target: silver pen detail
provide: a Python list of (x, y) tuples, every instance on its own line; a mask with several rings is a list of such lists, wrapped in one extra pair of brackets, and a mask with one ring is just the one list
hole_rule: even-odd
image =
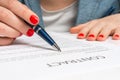
[(36, 25), (38, 26), (33, 26), (34, 31), (40, 36), (41, 36), (42, 40), (43, 39), (51, 45), (52, 47), (61, 52), (61, 49), (60, 48), (56, 43), (49, 35), (40, 25)]
[(54, 44), (52, 47), (56, 49), (61, 52), (61, 50), (59, 46), (55, 43)]

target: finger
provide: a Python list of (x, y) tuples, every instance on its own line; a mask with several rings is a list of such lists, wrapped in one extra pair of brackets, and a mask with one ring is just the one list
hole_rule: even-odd
[(84, 23), (86, 24), (81, 24), (77, 26), (70, 29), (70, 33), (74, 34), (79, 33), (81, 29), (87, 25), (89, 23)]
[(116, 29), (115, 30), (114, 34), (112, 38), (114, 39), (112, 40), (120, 40), (120, 27), (119, 27)]
[(70, 29), (70, 32), (73, 34), (77, 33), (87, 24), (81, 24), (77, 26)]
[(31, 36), (34, 34), (34, 30), (29, 27), (31, 26), (28, 26), (25, 22), (20, 19), (10, 11), (8, 9), (1, 7), (0, 8), (0, 21), (4, 22), (5, 23), (18, 31), (30, 37)]
[(95, 41), (96, 40), (98, 35), (102, 29), (103, 27), (104, 25), (105, 27), (105, 24), (101, 24), (98, 22), (95, 26), (94, 24), (94, 28), (93, 26), (89, 33), (87, 37), (87, 40), (91, 41)]
[(104, 26), (104, 27), (99, 34), (97, 38), (98, 41), (102, 41), (106, 40), (111, 33), (112, 29), (112, 27), (108, 26)]
[(12, 43), (15, 39), (16, 38), (11, 39), (13, 38), (1, 37), (0, 38), (0, 46), (2, 46), (12, 44)]
[[(95, 21), (92, 21), (83, 28), (81, 28), (83, 29), (79, 31), (81, 32), (79, 32), (77, 37), (79, 38), (77, 39), (82, 39), (86, 38), (88, 34), (91, 29), (96, 23), (98, 21), (93, 20)], [(93, 37), (95, 36), (91, 34), (89, 37)]]
[(21, 36), (21, 33), (12, 28), (5, 24), (1, 22), (0, 23), (0, 35), (7, 37), (14, 38)]
[(7, 8), (8, 9), (18, 16), (23, 19), (29, 23), (33, 25), (35, 25), (39, 23), (39, 18), (38, 17), (34, 12), (29, 9), (24, 5), (17, 0), (0, 0), (0, 5)]

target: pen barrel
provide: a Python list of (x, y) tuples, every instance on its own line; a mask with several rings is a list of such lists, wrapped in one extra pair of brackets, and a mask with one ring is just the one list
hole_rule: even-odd
[(53, 46), (55, 42), (49, 35), (41, 26), (37, 25), (38, 26), (34, 27), (34, 31), (43, 39), (49, 44), (52, 46)]

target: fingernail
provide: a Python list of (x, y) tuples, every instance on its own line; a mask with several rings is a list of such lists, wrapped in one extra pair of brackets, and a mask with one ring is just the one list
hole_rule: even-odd
[(119, 38), (120, 37), (117, 33), (115, 36), (117, 38)]
[(84, 35), (85, 34), (81, 33), (77, 35), (80, 37), (84, 37)]
[(39, 20), (38, 21), (38, 17), (34, 15), (31, 15), (30, 20), (32, 24), (37, 24)]
[(87, 37), (91, 37), (93, 38), (96, 37), (92, 34), (91, 34)]
[(84, 38), (85, 35), (83, 33), (79, 33), (81, 34), (78, 34), (77, 38), (80, 39)]
[(100, 38), (104, 38), (104, 35), (99, 35)]
[(13, 38), (13, 40), (16, 40), (16, 38)]
[(32, 35), (33, 37), (34, 31), (33, 29), (29, 29), (27, 32), (27, 36), (31, 37)]

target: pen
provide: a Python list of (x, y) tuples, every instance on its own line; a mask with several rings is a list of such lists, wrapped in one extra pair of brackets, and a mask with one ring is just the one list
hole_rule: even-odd
[(33, 28), (36, 33), (42, 38), (49, 44), (54, 48), (61, 52), (61, 50), (59, 46), (57, 44), (49, 35), (40, 25), (36, 25), (38, 26), (34, 26)]

